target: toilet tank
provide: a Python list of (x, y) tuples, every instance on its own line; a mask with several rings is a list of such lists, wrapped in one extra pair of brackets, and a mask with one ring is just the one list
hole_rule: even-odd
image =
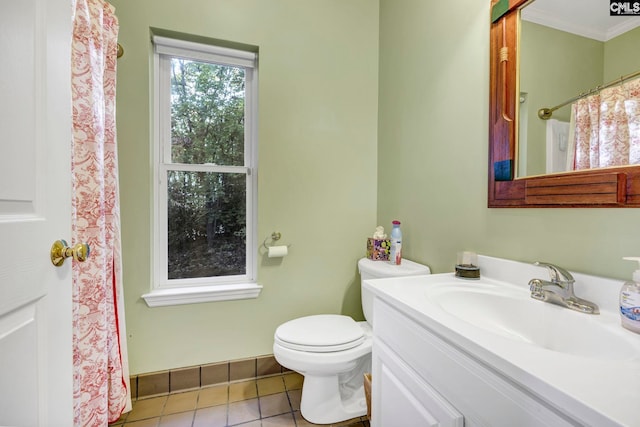
[(365, 258), (358, 260), (358, 268), (361, 278), (361, 294), (362, 306), (365, 318), (368, 323), (372, 324), (373, 299), (373, 295), (367, 291), (362, 286), (362, 281), (370, 279), (421, 275), (430, 274), (429, 266), (423, 265), (403, 258), (400, 265), (395, 265), (385, 261), (375, 261)]

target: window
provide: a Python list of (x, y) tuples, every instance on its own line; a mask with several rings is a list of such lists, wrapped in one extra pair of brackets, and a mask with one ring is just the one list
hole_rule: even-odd
[(256, 54), (249, 52), (154, 36), (155, 59), (154, 206), (154, 287), (152, 292), (143, 296), (149, 306), (256, 297), (261, 287), (255, 283), (257, 246), (256, 225), (256, 190), (257, 184), (256, 161), (257, 85)]

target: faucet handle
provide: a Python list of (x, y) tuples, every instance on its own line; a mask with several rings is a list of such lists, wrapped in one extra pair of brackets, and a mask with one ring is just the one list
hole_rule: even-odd
[(576, 281), (571, 274), (566, 270), (558, 266), (549, 263), (536, 261), (533, 265), (546, 267), (549, 271), (550, 277), (553, 282), (560, 283), (573, 283)]

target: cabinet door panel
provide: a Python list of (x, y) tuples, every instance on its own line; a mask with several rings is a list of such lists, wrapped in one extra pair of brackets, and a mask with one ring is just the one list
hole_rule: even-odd
[(381, 343), (375, 343), (374, 348), (375, 356), (373, 361), (374, 365), (373, 388), (374, 392), (372, 421), (374, 426), (384, 426), (401, 425), (405, 427), (463, 427), (464, 423), (463, 416), (433, 388), (428, 384), (420, 379), (418, 375), (403, 363), (399, 359), (388, 347)]

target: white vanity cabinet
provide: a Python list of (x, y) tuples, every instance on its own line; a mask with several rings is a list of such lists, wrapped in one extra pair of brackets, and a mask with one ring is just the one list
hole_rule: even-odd
[(534, 427), (577, 426), (583, 423), (571, 419), (558, 408), (553, 407), (510, 378), (468, 353), (457, 344), (451, 343), (389, 304), (376, 297), (374, 303), (374, 334), (372, 383), (372, 416), (371, 425), (375, 427), (416, 426), (468, 427)]

